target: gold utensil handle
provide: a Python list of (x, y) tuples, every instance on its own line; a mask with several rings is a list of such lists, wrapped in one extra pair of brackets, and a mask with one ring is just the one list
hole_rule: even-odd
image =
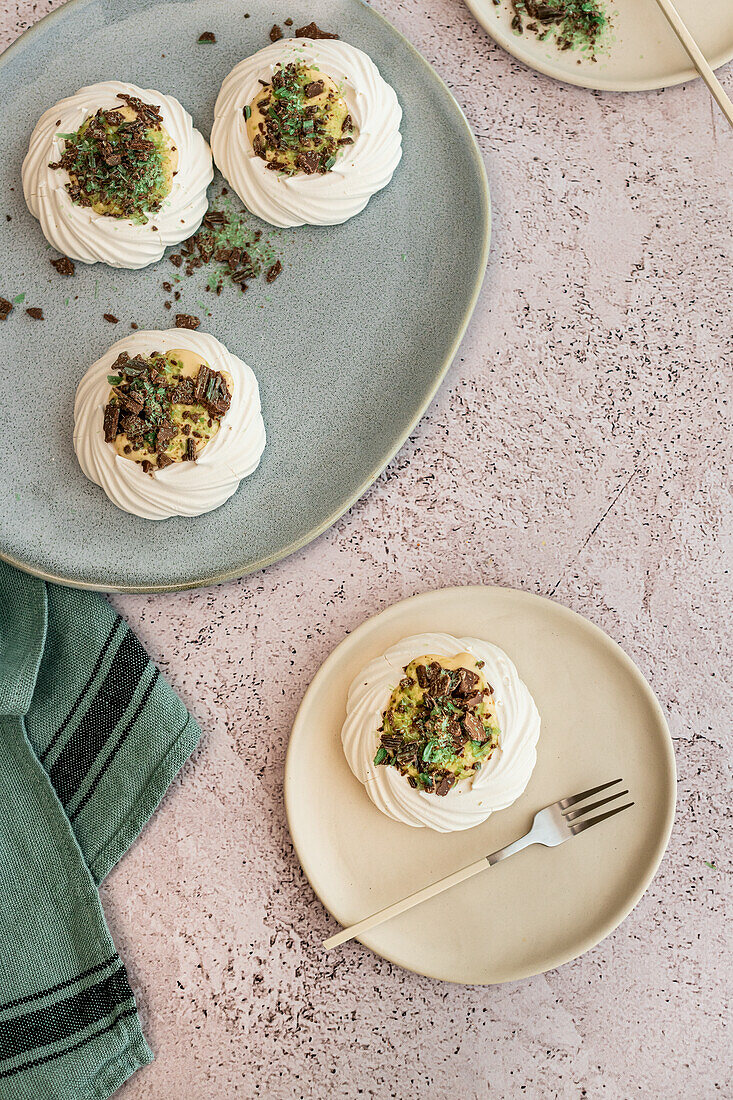
[(715, 74), (671, 0), (656, 0), (676, 35), (692, 61), (727, 120), (733, 127), (733, 104), (720, 83)]
[(384, 922), (439, 894), (490, 867), (488, 856), (481, 859), (426, 887), (371, 915), (324, 941), (323, 947), (329, 950), (357, 937)]

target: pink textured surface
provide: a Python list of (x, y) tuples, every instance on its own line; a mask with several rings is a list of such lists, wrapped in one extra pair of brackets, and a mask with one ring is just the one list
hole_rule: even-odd
[[(226, 586), (190, 594), (114, 599), (204, 727), (203, 743), (140, 840), (103, 887), (103, 901), (116, 943), (128, 966), (155, 1061), (120, 1090), (122, 1100), (331, 1097), (612, 1097), (702, 1098), (733, 1095), (725, 1006), (731, 992), (723, 911), (730, 898), (731, 865), (722, 844), (730, 787), (728, 735), (733, 715), (729, 682), (731, 525), (731, 260), (733, 136), (699, 82), (664, 92), (624, 97), (573, 90), (526, 70), (494, 45), (458, 0), (379, 4), (452, 87), (481, 143), (491, 183), (495, 219), (491, 263), (476, 314), (447, 382), (413, 437), (364, 499), (316, 544), (266, 572)], [(448, 583), (504, 583), (552, 596), (604, 627), (639, 664), (665, 706), (675, 740), (679, 775), (678, 820), (661, 871), (633, 915), (597, 949), (557, 971), (511, 986), (483, 989), (443, 985), (405, 973), (354, 945), (325, 956), (319, 942), (336, 928), (303, 879), (286, 830), (281, 789), (288, 730), (305, 688), (329, 650), (363, 619), (403, 596)], [(2, 45), (55, 5), (5, 2)], [(733, 94), (731, 67), (721, 77)]]

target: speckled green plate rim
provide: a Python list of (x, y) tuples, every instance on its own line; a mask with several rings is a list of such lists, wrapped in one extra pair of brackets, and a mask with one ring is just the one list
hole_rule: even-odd
[[(699, 75), (693, 66), (680, 69), (664, 78), (653, 78), (648, 80), (628, 81), (606, 80), (581, 73), (577, 75), (564, 74), (560, 77), (552, 64), (536, 57), (521, 45), (522, 39), (520, 35), (505, 37), (497, 32), (497, 25), (490, 25), (490, 20), (483, 18), (483, 0), (465, 0), (466, 5), (479, 23), (494, 41), (504, 50), (527, 67), (534, 70), (559, 82), (592, 90), (624, 94), (628, 93), (658, 90), (700, 79)], [(733, 47), (727, 51), (708, 59), (712, 68), (717, 69), (729, 63), (733, 58)]]
[[(477, 596), (482, 593), (509, 591), (522, 602), (550, 605), (560, 617), (574, 623), (580, 620), (585, 628), (604, 645), (608, 645), (621, 665), (628, 670), (666, 736), (663, 740), (666, 772), (671, 793), (664, 808), (663, 819), (656, 842), (649, 854), (646, 873), (625, 902), (609, 914), (598, 934), (579, 939), (571, 948), (548, 956), (540, 967), (530, 967), (498, 982), (453, 982), (431, 971), (430, 967), (414, 967), (396, 952), (377, 949), (369, 933), (355, 941), (395, 965), (433, 979), (453, 984), (485, 986), (526, 979), (557, 968), (576, 959), (596, 946), (620, 926), (636, 907), (656, 876), (668, 846), (675, 818), (677, 770), (671, 733), (662, 707), (653, 689), (633, 660), (613, 638), (589, 619), (553, 599), (507, 586), (493, 585), (470, 585), (430, 590), (400, 600), (367, 619), (342, 639), (326, 658), (307, 687), (293, 722), (293, 732), (299, 727), (306, 700), (328, 678), (331, 666), (338, 662), (338, 654), (343, 648), (350, 647), (379, 620), (394, 614), (396, 609), (405, 605), (420, 606), (428, 604), (439, 594), (476, 592)], [(291, 733), (285, 763), (283, 790), (287, 823), (295, 853), (314, 893), (335, 920), (339, 920), (313, 882), (316, 877), (310, 853), (299, 848), (292, 822), (294, 814), (294, 794), (298, 781), (295, 771), (293, 746), (294, 739)]]
[[(75, 588), (115, 593), (160, 593), (191, 590), (229, 581), (258, 571), (284, 559), (304, 547), (324, 533), (362, 497), (400, 450), (428, 408), (447, 373), (465, 333), (477, 302), (487, 266), (491, 233), (491, 204), (486, 170), (476, 139), (460, 106), (450, 90), (434, 69), (408, 40), (383, 16), (363, 0), (354, 0), (360, 7), (366, 9), (389, 29), (442, 90), (452, 104), (478, 170), (477, 174), (482, 184), (483, 212), (483, 238), (480, 262), (477, 266), (474, 288), (467, 305), (455, 339), (432, 386), (408, 427), (387, 450), (351, 497), (323, 522), (286, 547), (243, 568), (239, 567), (207, 577), (165, 585), (140, 586), (88, 584), (36, 568), (0, 550), (0, 559), (43, 580)], [(68, 0), (63, 6), (47, 14), (29, 28), (0, 55), (0, 67), (23, 39), (27, 40), (42, 23), (48, 25), (48, 21), (60, 19), (71, 7), (80, 8), (95, 0)]]

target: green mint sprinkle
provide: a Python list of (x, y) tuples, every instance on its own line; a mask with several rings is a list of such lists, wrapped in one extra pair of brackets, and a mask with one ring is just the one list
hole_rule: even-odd
[(67, 297), (65, 300), (65, 306), (68, 306), (69, 304), (70, 299)]
[(376, 766), (380, 764), (387, 758), (387, 753), (384, 747), (380, 746), (377, 752), (373, 762)]
[(251, 108), (249, 105), (245, 105), (244, 110), (244, 115), (245, 121), (248, 121), (251, 116)]
[(711, 869), (717, 870), (717, 866), (714, 862), (704, 861), (703, 861), (705, 865), (706, 866)]
[(13, 300), (14, 304), (18, 304), (24, 301), (26, 296), (25, 293), (21, 293), (16, 295)]
[(122, 382), (121, 376), (117, 375), (108, 375), (107, 378), (108, 383), (112, 386), (119, 386)]

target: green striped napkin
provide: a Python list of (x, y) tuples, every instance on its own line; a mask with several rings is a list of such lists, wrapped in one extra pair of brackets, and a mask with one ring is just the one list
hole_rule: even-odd
[(0, 1098), (11, 1100), (83, 1100), (108, 1097), (138, 1068), (153, 1060), (137, 1016), (134, 998), (105, 922), (96, 887), (132, 843), (199, 738), (199, 728), (150, 661), (137, 639), (103, 597), (47, 584), (0, 562)]

